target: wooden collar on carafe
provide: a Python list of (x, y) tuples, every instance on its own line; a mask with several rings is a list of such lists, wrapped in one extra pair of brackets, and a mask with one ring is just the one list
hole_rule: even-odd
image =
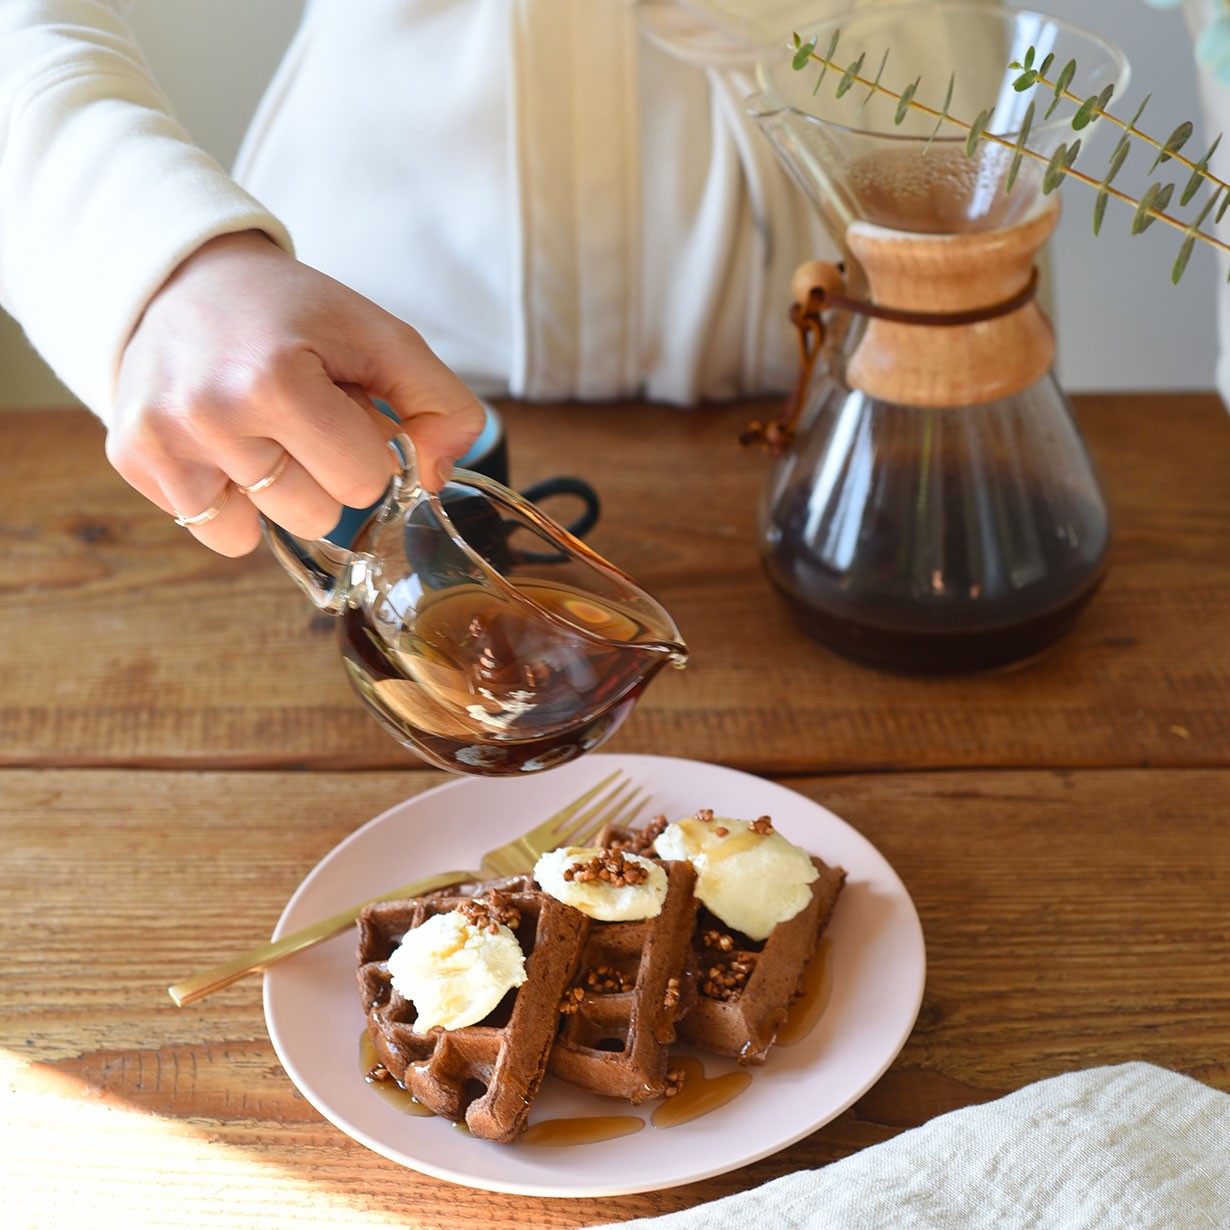
[(955, 234), (930, 234), (902, 231), (860, 221), (847, 228), (847, 245), (867, 275), (870, 303), (861, 303), (833, 293), (831, 281), (818, 292), (820, 308), (835, 307), (860, 312), (868, 317), (866, 328), (846, 366), (847, 383), (873, 397), (900, 404), (930, 407), (964, 406), (1010, 397), (1027, 389), (1051, 369), (1055, 353), (1054, 330), (1034, 299), (1037, 277), (1035, 258), (1058, 222), (1059, 201), (1051, 196), (1036, 214), (1013, 226), (986, 232)]

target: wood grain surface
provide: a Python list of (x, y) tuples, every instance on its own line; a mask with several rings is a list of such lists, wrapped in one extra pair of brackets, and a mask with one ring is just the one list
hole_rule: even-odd
[[(685, 1207), (800, 1168), (817, 1166), (949, 1111), (1076, 1067), (1143, 1059), (1176, 1068), (1230, 1092), (1226, 1043), (1230, 996), (1223, 957), (1230, 926), (1230, 846), (1225, 833), (1226, 772), (1210, 770), (987, 770), (795, 778), (789, 785), (834, 810), (866, 835), (900, 871), (920, 913), (928, 950), (928, 984), (918, 1025), (889, 1074), (843, 1116), (792, 1148), (727, 1176), (663, 1192), (597, 1201), (512, 1199), (419, 1176), (366, 1150), (323, 1121), (283, 1074), (264, 1031), (259, 979), (236, 985), (189, 1009), (173, 1008), (165, 985), (270, 931), (292, 890), (321, 856), (368, 817), (440, 779), (429, 773), (146, 772), (54, 769), (5, 771), (0, 824), (8, 854), (0, 871), (6, 909), (3, 1046), (11, 1137), (0, 1165), (27, 1177), (17, 1198), (57, 1212), (55, 1226), (138, 1211), (130, 1225), (277, 1226), (326, 1224), (444, 1226), (581, 1226)], [(69, 1182), (58, 1163), (73, 1158)]]
[(1118, 526), (1110, 577), (1071, 635), (1045, 659), (1019, 671), (977, 679), (926, 681), (879, 674), (839, 661), (798, 632), (762, 577), (755, 547), (755, 503), (766, 459), (737, 445), (737, 431), (765, 405), (688, 412), (652, 407), (507, 407), (516, 486), (562, 472), (589, 477), (605, 505), (591, 542), (653, 591), (675, 614), (693, 652), (688, 670), (659, 677), (607, 751), (656, 752), (720, 762), (774, 778), (831, 808), (868, 837), (901, 874), (921, 915), (928, 951), (928, 982), (918, 1026), (888, 1074), (847, 1112), (793, 1148), (722, 1177), (667, 1191), (599, 1200), (526, 1200), (435, 1181), (384, 1160), (325, 1122), (283, 1073), (265, 1033), (259, 980), (247, 980), (185, 1010), (170, 1004), (167, 983), (267, 936), (297, 883), (339, 840), (385, 808), (443, 780), (393, 743), (360, 708), (343, 678), (331, 629), (263, 551), (238, 562), (215, 557), (123, 485), (102, 460), (102, 430), (81, 411), (0, 414), (0, 893), (0, 1174), (7, 1226), (388, 1227), (581, 1227), (679, 1209), (847, 1155), (935, 1116), (1077, 1067), (1147, 1059), (1230, 1091), (1230, 978), (1230, 424), (1214, 396), (1081, 397), (1079, 416), (1109, 492)]
[[(1081, 398), (1080, 417), (1109, 494), (1117, 530), (1109, 578), (1070, 636), (1030, 670), (941, 682), (884, 675), (842, 662), (800, 632), (762, 574), (755, 538), (755, 506), (767, 460), (735, 442), (741, 425), (768, 407), (739, 407), (690, 412), (658, 407), (508, 407), (515, 484), (563, 473), (583, 475), (602, 493), (603, 515), (589, 541), (666, 603), (692, 650), (689, 668), (658, 677), (611, 750), (658, 750), (773, 773), (994, 765), (1205, 765), (1222, 763), (1230, 743), (1230, 641), (1224, 633), (1230, 586), (1230, 426), (1215, 396)], [(128, 487), (102, 461), (102, 429), (81, 411), (0, 415), (0, 457), (7, 458), (0, 502), (0, 612), (8, 671), (0, 704), (0, 764), (240, 767), (409, 767), (418, 762), (384, 734), (359, 706), (342, 674), (332, 620), (317, 613), (264, 549), (239, 561), (214, 556)]]

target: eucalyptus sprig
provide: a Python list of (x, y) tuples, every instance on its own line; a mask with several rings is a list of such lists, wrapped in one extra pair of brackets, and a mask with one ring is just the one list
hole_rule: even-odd
[[(1181, 231), (1183, 237), (1170, 274), (1174, 284), (1181, 278), (1197, 240), (1230, 254), (1230, 244), (1201, 227), (1211, 213), (1216, 225), (1230, 206), (1230, 185), (1213, 175), (1207, 166), (1221, 139), (1220, 133), (1201, 159), (1193, 162), (1181, 153), (1195, 128), (1189, 121), (1181, 124), (1161, 143), (1137, 127), (1151, 96), (1147, 96), (1127, 125), (1107, 111), (1114, 85), (1083, 100), (1068, 89), (1078, 70), (1075, 60), (1068, 60), (1052, 78), (1053, 54), (1038, 62), (1036, 49), (1031, 46), (1022, 59), (1007, 66), (1018, 74), (1012, 84), (1017, 93), (1038, 89), (1050, 90), (1052, 98), (1042, 118), (1048, 121), (1062, 102), (1074, 107), (1068, 123), (1077, 134), (1101, 118), (1123, 129), (1105, 174), (1099, 179), (1075, 167), (1081, 148), (1081, 137), (1060, 144), (1049, 158), (1028, 145), (1036, 113), (1036, 99), (1029, 100), (1019, 133), (1011, 139), (987, 131), (992, 109), (983, 110), (970, 122), (950, 114), (956, 74), (950, 76), (943, 106), (937, 109), (916, 99), (921, 77), (896, 92), (881, 83), (889, 54), (885, 51), (874, 79), (863, 75), (864, 54), (843, 67), (835, 59), (842, 31), (835, 31), (825, 53), (817, 52), (817, 40), (794, 36), (793, 68), (802, 71), (814, 63), (821, 66), (814, 90), (819, 89), (830, 69), (837, 75), (836, 97), (841, 98), (856, 86), (867, 88), (861, 107), (878, 95), (897, 103), (893, 122), (899, 126), (911, 111), (935, 120), (926, 148), (946, 124), (966, 133), (966, 153), (972, 157), (984, 141), (1013, 151), (1004, 190), (1012, 190), (1024, 158), (1042, 164), (1041, 188), (1044, 195), (1053, 191), (1069, 176), (1094, 190), (1093, 231), (1099, 234), (1108, 200), (1114, 199), (1132, 208), (1131, 234), (1140, 234), (1157, 220)], [(1210, 189), (1194, 217), (1187, 222), (1167, 211), (1178, 185), (1155, 179), (1138, 198), (1113, 185), (1131, 149), (1135, 138), (1157, 151), (1148, 174), (1170, 161), (1186, 169), (1187, 179), (1179, 195), (1180, 206), (1190, 205), (1202, 188)]]

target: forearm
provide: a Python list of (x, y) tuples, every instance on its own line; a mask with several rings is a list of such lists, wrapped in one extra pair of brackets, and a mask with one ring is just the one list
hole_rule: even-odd
[(64, 382), (107, 422), (112, 414), (118, 365), (124, 347), (149, 300), (183, 259), (215, 235), (260, 229), (289, 250), (285, 228), (188, 139), (151, 75), (114, 5), (100, 0), (0, 0), (0, 299)]

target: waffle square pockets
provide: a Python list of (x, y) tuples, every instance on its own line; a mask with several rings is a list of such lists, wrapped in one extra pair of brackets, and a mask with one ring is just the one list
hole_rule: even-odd
[(525, 982), (506, 993), (493, 1010), (477, 1022), (457, 1028), (415, 1031), (418, 1008), (395, 988), (387, 963), (406, 935), (435, 916), (471, 906), (472, 898), (432, 897), (367, 905), (359, 918), (358, 986), (379, 1063), (424, 1107), (447, 1120), (464, 1123), (475, 1136), (508, 1143), (524, 1130), (529, 1110), (543, 1078), (558, 1025), (560, 1003), (579, 966), (587, 931), (585, 916), (539, 891), (521, 891), (493, 895), (496, 918), (507, 922), (525, 956)]

